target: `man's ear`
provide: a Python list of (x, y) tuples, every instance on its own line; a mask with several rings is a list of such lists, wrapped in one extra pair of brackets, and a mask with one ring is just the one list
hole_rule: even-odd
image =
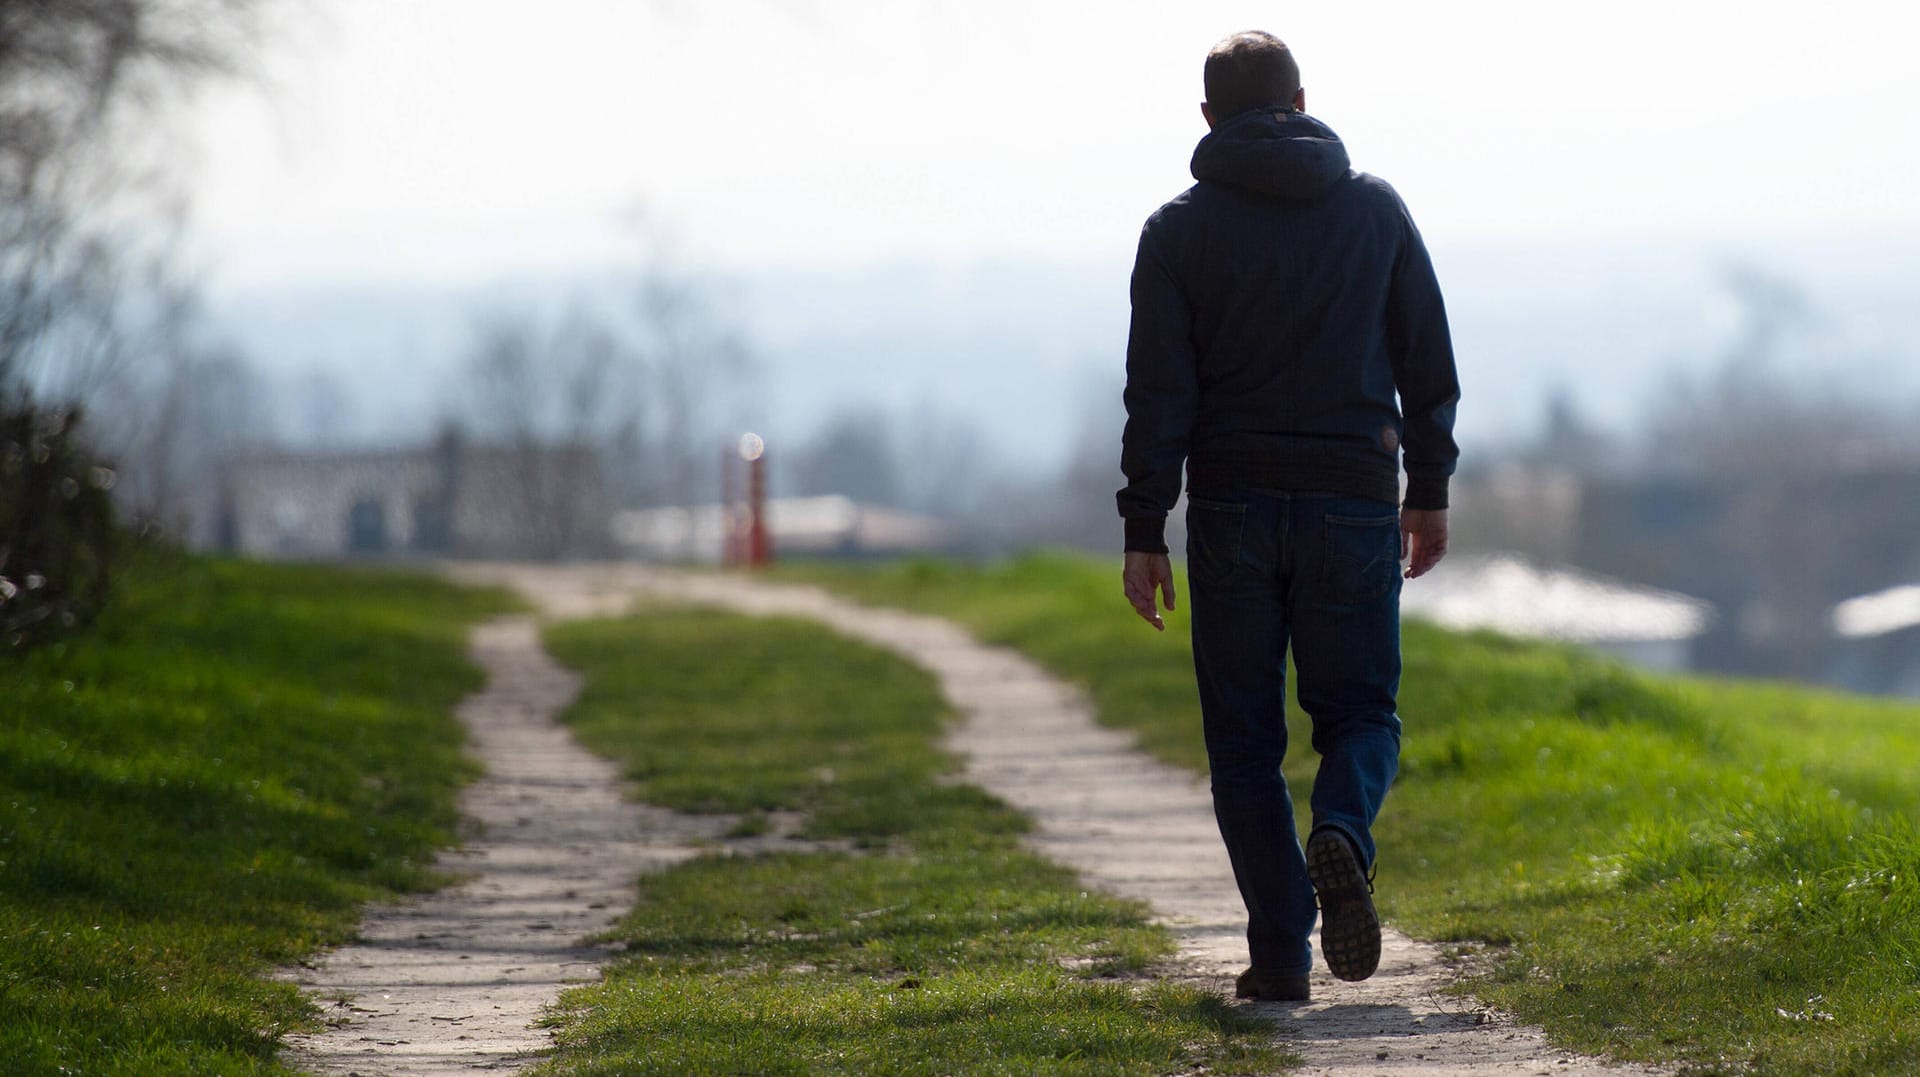
[(1304, 87), (1297, 90), (1293, 98), (1292, 105), (1293, 109), (1298, 112), (1306, 113), (1306, 96)]
[(1216, 125), (1216, 118), (1209, 104), (1203, 101), (1200, 105), (1201, 113), (1211, 131)]

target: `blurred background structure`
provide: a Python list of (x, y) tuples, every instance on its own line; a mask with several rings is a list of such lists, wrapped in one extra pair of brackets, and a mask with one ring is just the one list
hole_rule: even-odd
[[(343, 0), (54, 0), (0, 6), (0, 390), (62, 413), (76, 404), (125, 517), (196, 545), (271, 557), (720, 557), (724, 452), (746, 428), (766, 434), (775, 548), (810, 555), (997, 554), (1040, 543), (1113, 552), (1127, 275), (1140, 222), (1188, 183), (1204, 50), (1226, 32), (1271, 21), (1265, 5), (757, 2), (730, 4)], [(1392, 180), (1422, 225), (1448, 295), (1465, 390), (1454, 517), (1460, 560), (1407, 591), (1410, 611), (1604, 645), (1649, 664), (1805, 678), (1874, 691), (1920, 692), (1920, 433), (1920, 191), (1906, 52), (1920, 15), (1881, 3), (1555, 6), (1501, 2), (1302, 10), (1273, 26), (1301, 56), (1311, 109), (1344, 135), (1359, 166)]]

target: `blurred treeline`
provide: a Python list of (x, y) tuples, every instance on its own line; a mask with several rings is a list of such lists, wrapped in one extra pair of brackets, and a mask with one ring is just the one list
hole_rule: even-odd
[(1920, 583), (1920, 430), (1901, 355), (1857, 353), (1791, 278), (1743, 264), (1726, 267), (1721, 280), (1739, 318), (1703, 377), (1672, 376), (1647, 403), (1634, 429), (1600, 430), (1583, 419), (1577, 384), (1554, 396), (1537, 439), (1467, 456), (1456, 488), (1454, 529), (1462, 550), (1517, 552), (1541, 564), (1573, 566), (1628, 582), (1706, 598), (1715, 613), (1693, 653), (1697, 667), (1717, 671), (1824, 681), (1880, 691), (1920, 689), (1920, 628), (1891, 617), (1883, 633), (1842, 632), (1835, 617), (1839, 604)]

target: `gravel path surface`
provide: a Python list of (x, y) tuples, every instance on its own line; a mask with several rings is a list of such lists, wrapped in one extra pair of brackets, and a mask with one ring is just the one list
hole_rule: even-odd
[[(540, 652), (530, 621), (495, 622), (476, 635), (475, 654), (493, 678), (461, 711), (490, 770), (466, 806), (485, 827), (447, 866), (477, 879), (400, 909), (375, 912), (363, 932), (368, 943), (339, 951), (296, 979), (324, 993), (357, 993), (340, 1028), (300, 1044), (292, 1061), (331, 1073), (436, 1074), (512, 1068), (547, 1041), (525, 1025), (567, 983), (594, 977), (596, 954), (572, 942), (609, 924), (630, 901), (633, 876), (689, 855), (687, 842), (712, 835), (713, 823), (620, 801), (618, 777), (609, 765), (577, 748), (551, 721), (578, 687)], [(985, 646), (940, 619), (858, 607), (814, 589), (621, 565), (546, 567), (465, 564), (449, 571), (466, 582), (508, 584), (533, 599), (548, 618), (613, 614), (654, 599), (809, 618), (902, 655), (933, 672), (961, 715), (949, 745), (966, 760), (966, 777), (1036, 818), (1035, 849), (1078, 870), (1091, 885), (1148, 902), (1181, 943), (1171, 975), (1228, 993), (1245, 957), (1243, 914), (1201, 780), (1145, 756), (1124, 735), (1097, 725), (1085, 696), (1012, 651)], [(1319, 969), (1311, 1004), (1257, 1004), (1307, 1056), (1306, 1074), (1560, 1075), (1653, 1073), (1552, 1050), (1537, 1031), (1442, 994), (1451, 977), (1435, 949), (1388, 930), (1380, 972), (1362, 984), (1339, 983)], [(553, 769), (515, 778), (512, 771), (539, 758)]]
[(488, 684), (457, 709), (486, 774), (463, 792), (460, 809), (470, 822), (465, 846), (441, 856), (436, 866), (467, 881), (406, 903), (372, 909), (360, 928), (360, 940), (285, 975), (323, 998), (328, 1028), (322, 1034), (290, 1038), (286, 1062), (319, 1073), (418, 1077), (515, 1070), (549, 1046), (548, 1034), (531, 1026), (565, 986), (597, 980), (606, 953), (579, 940), (608, 928), (632, 903), (635, 877), (693, 856), (689, 843), (718, 836), (730, 819), (681, 815), (624, 800), (617, 768), (577, 746), (554, 718), (578, 693), (578, 677), (553, 662), (540, 647), (536, 623), (530, 618), (504, 618), (478, 626), (472, 635), (471, 656), (487, 673)]
[[(1077, 870), (1094, 886), (1148, 902), (1180, 942), (1177, 976), (1226, 993), (1246, 961), (1244, 913), (1218, 833), (1205, 780), (1152, 759), (1134, 747), (1131, 737), (1098, 725), (1085, 695), (1012, 650), (982, 645), (954, 625), (936, 618), (861, 607), (810, 588), (759, 584), (743, 577), (669, 575), (631, 567), (613, 570), (622, 588), (757, 613), (807, 617), (894, 652), (932, 671), (963, 718), (950, 737), (950, 746), (966, 760), (966, 777), (1032, 816), (1039, 823), (1032, 843), (1041, 853)], [(1388, 929), (1379, 973), (1359, 985), (1337, 981), (1321, 967), (1314, 972), (1314, 1002), (1302, 1005), (1259, 1003), (1308, 1059), (1302, 1073), (1332, 1075), (1420, 1074), (1529, 1075), (1653, 1073), (1551, 1049), (1540, 1032), (1442, 992), (1452, 979), (1437, 950)], [(1131, 616), (1120, 598), (1116, 574), (1114, 616)]]

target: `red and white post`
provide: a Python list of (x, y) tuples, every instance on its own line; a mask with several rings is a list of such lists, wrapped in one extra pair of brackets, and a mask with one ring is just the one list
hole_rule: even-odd
[(747, 433), (740, 438), (739, 455), (747, 464), (746, 562), (749, 567), (760, 567), (771, 563), (773, 554), (766, 513), (765, 444), (759, 434)]

